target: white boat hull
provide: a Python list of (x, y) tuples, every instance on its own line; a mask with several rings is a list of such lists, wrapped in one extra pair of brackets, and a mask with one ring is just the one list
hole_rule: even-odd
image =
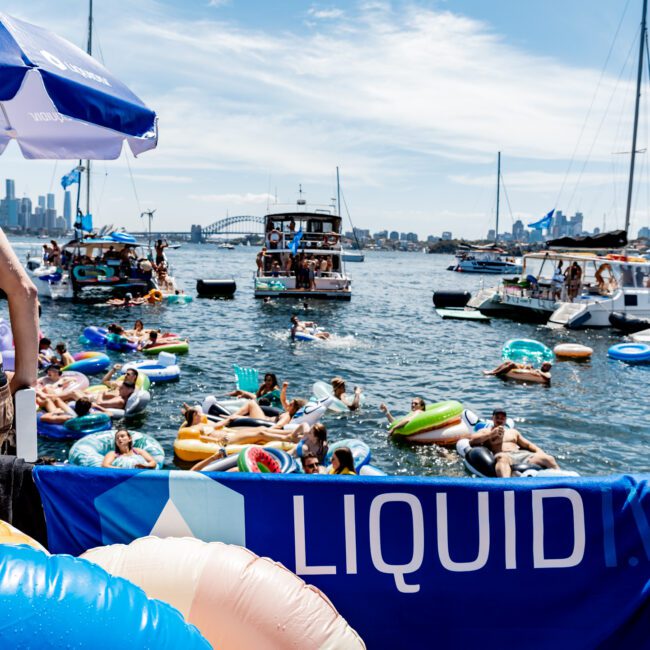
[(571, 329), (596, 328), (603, 328), (612, 327), (609, 318), (612, 312), (619, 312), (637, 318), (650, 318), (650, 292), (642, 289), (627, 289), (617, 291), (612, 297), (587, 298), (579, 299), (572, 303), (560, 303), (549, 319), (549, 323), (557, 326), (561, 326)]

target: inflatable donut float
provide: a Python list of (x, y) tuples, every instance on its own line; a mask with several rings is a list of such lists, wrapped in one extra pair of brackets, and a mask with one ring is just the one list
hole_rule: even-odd
[(187, 623), (179, 612), (166, 603), (148, 598), (142, 589), (122, 578), (112, 576), (95, 563), (65, 555), (51, 555), (27, 546), (3, 546), (0, 555), (0, 601), (6, 605), (0, 609), (0, 647), (7, 648), (153, 648), (160, 650), (206, 650), (211, 647), (195, 627)]
[(279, 648), (309, 650), (328, 648), (363, 649), (366, 645), (322, 592), (304, 581), (280, 564), (258, 556), (244, 548), (219, 542), (207, 543), (194, 538), (168, 538), (144, 537), (125, 545), (114, 545), (88, 550), (82, 557), (99, 565), (111, 574), (131, 581), (143, 589), (149, 597), (159, 599), (176, 607), (190, 624), (195, 625), (213, 646), (222, 650), (249, 648), (260, 650)]
[(593, 349), (585, 345), (570, 343), (566, 343), (562, 344), (559, 344), (554, 347), (553, 352), (558, 359), (574, 359), (581, 360), (590, 358), (593, 353)]

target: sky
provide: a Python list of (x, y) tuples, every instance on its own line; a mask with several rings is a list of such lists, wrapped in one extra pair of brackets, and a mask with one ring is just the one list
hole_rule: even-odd
[[(134, 159), (127, 150), (118, 161), (94, 164), (92, 206), (96, 225), (111, 223), (132, 230), (143, 230), (142, 211), (156, 208), (154, 230), (189, 230), (191, 224), (208, 225), (228, 215), (261, 215), (295, 203), (300, 183), (310, 206), (328, 206), (336, 194), (336, 166), (340, 168), (344, 216), (361, 229), (415, 231), (421, 238), (447, 230), (467, 238), (484, 237), (495, 220), (497, 151), (502, 153), (501, 230), (510, 230), (514, 220), (536, 221), (554, 207), (570, 215), (582, 211), (587, 229), (623, 227), (631, 140), (641, 0), (548, 0), (536, 3), (511, 0), (370, 0), (331, 2), (212, 0), (95, 0), (95, 56), (159, 115), (159, 148)], [(85, 48), (88, 0), (5, 0), (3, 12), (46, 27)], [(56, 192), (59, 210), (63, 204), (59, 178), (73, 166), (65, 161), (24, 161), (13, 145), (3, 154), (0, 178), (15, 178), (17, 197)], [(649, 104), (642, 100), (631, 233), (650, 224), (650, 169), (647, 158)], [(646, 67), (643, 94), (649, 89)]]

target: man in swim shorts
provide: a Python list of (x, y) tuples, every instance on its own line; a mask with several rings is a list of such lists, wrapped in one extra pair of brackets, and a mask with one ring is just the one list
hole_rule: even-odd
[(495, 469), (497, 477), (512, 477), (512, 466), (523, 463), (537, 465), (544, 468), (559, 469), (556, 459), (525, 438), (518, 430), (506, 427), (507, 415), (505, 409), (497, 408), (493, 412), (493, 421), (491, 426), (472, 436), (469, 441), (470, 447), (483, 446), (493, 452), (496, 460)]

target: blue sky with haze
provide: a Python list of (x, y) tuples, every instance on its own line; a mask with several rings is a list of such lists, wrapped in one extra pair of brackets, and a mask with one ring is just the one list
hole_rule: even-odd
[[(588, 228), (623, 225), (629, 149), (641, 0), (547, 0), (543, 2), (493, 0), (317, 2), (247, 2), (236, 0), (153, 1), (95, 0), (96, 56), (160, 115), (160, 145), (137, 160), (96, 163), (94, 174), (93, 210), (97, 221), (140, 229), (139, 211), (156, 207), (157, 227), (171, 230), (236, 214), (264, 214), (270, 202), (295, 202), (299, 182), (311, 202), (325, 204), (335, 195), (335, 166), (340, 165), (344, 196), (356, 226), (376, 229), (415, 230), (421, 237), (447, 230), (469, 237), (483, 236), (494, 220), (496, 153), (500, 149), (506, 190), (501, 223), (509, 229), (513, 218), (531, 222), (555, 207), (568, 213), (583, 210)], [(84, 0), (8, 0), (4, 12), (47, 27), (83, 46), (87, 4)], [(59, 177), (71, 167), (66, 163), (23, 161), (15, 150), (5, 152), (2, 177), (15, 177), (18, 196), (56, 191), (62, 205)], [(633, 231), (649, 224), (650, 186), (647, 153), (639, 156), (639, 180), (633, 215)], [(648, 105), (642, 107), (639, 150), (648, 146)], [(613, 41), (614, 47), (604, 74), (603, 66)]]

